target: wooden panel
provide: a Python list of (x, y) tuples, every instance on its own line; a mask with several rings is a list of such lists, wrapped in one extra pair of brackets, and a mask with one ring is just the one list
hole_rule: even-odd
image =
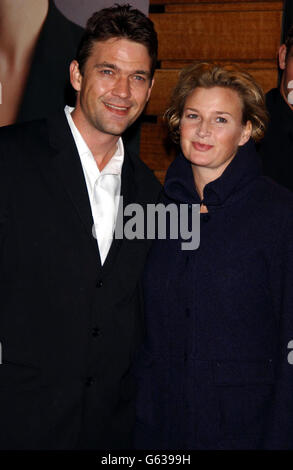
[(265, 2), (261, 1), (256, 3), (249, 2), (241, 3), (236, 2), (232, 3), (199, 3), (173, 4), (165, 6), (165, 12), (203, 12), (211, 11), (215, 12), (232, 11), (283, 11), (283, 1), (273, 2)]
[[(277, 69), (277, 54), (278, 48), (276, 51), (275, 58), (271, 60), (248, 60), (250, 59), (233, 61), (233, 64), (237, 64), (238, 66), (247, 70), (252, 69)], [(197, 61), (195, 59), (185, 60), (175, 59), (170, 60), (163, 60), (160, 62), (161, 66), (160, 69), (181, 69), (192, 63)], [(224, 60), (222, 59), (217, 61), (218, 63), (225, 64), (231, 64), (231, 60)]]
[(155, 75), (155, 82), (152, 91), (151, 97), (146, 108), (145, 113), (151, 115), (162, 115), (165, 111), (167, 107), (172, 91), (176, 84), (178, 79), (179, 70), (156, 70)]
[(176, 149), (168, 137), (167, 127), (160, 120), (157, 124), (149, 123), (142, 123), (140, 142), (140, 157), (152, 170), (166, 170), (176, 155)]
[[(149, 115), (162, 115), (165, 111), (169, 104), (169, 102), (172, 91), (176, 84), (178, 78), (179, 70), (173, 69), (175, 70), (157, 70), (155, 73), (155, 82), (150, 100), (145, 111)], [(277, 69), (255, 69), (245, 68), (263, 88), (265, 92), (277, 85)]]
[(154, 22), (158, 34), (159, 44), (159, 59), (171, 59), (179, 57), (184, 60), (194, 58), (202, 60), (228, 59), (233, 60), (250, 58), (251, 59), (274, 59), (279, 42), (281, 27), (281, 11), (256, 12), (190, 13), (177, 14), (179, 13), (151, 14), (150, 17)]

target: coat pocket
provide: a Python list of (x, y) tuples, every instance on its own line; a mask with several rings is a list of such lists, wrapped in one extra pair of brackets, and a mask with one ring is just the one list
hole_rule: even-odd
[(40, 434), (40, 375), (38, 369), (14, 364), (0, 364), (0, 414), (1, 418), (0, 437), (0, 450), (25, 449), (32, 449), (36, 448), (38, 439)]
[(236, 438), (246, 436), (261, 436), (263, 432), (268, 408), (273, 396), (274, 372), (274, 363), (270, 360), (265, 361), (245, 362), (230, 361), (216, 362), (214, 370), (214, 380), (218, 397), (219, 407), (220, 427), (219, 431), (222, 438)]

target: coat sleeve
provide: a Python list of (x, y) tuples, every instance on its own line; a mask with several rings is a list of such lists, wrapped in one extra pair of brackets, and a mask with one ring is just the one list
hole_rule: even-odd
[(273, 393), (273, 399), (270, 405), (267, 424), (264, 434), (264, 449), (293, 449), (293, 202), (291, 208), (286, 214), (283, 219), (283, 229), (280, 229), (279, 238), (276, 246), (271, 269), (271, 284), (272, 298), (278, 326), (276, 333), (278, 336), (275, 366), (275, 383)]
[[(9, 149), (5, 144), (6, 139), (6, 135), (5, 128), (0, 129), (0, 253), (2, 253), (3, 242), (5, 234), (5, 229), (7, 225), (9, 207), (9, 203), (10, 195), (13, 190), (13, 180), (11, 170), (13, 156), (8, 154), (10, 154)], [(0, 264), (1, 262), (1, 255), (0, 257)], [(15, 174), (16, 172), (16, 166), (15, 168)]]

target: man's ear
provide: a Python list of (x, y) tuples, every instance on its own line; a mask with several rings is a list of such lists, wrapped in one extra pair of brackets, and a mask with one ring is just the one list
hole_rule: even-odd
[(78, 92), (80, 91), (81, 87), (82, 79), (82, 75), (81, 75), (78, 62), (75, 60), (73, 60), (70, 65), (70, 81), (73, 88)]
[(148, 92), (147, 98), (147, 102), (149, 101), (151, 93), (154, 83), (155, 79), (154, 81), (154, 78), (152, 78), (150, 86)]
[(286, 57), (287, 49), (285, 44), (282, 44), (279, 49), (278, 57), (279, 59), (279, 66), (281, 70), (284, 70), (286, 66)]

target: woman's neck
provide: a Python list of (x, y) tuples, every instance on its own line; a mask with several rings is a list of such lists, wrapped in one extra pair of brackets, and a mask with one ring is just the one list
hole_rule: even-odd
[(13, 62), (17, 61), (29, 50), (34, 46), (47, 15), (49, 4), (49, 0), (0, 0), (0, 55), (8, 61)]

